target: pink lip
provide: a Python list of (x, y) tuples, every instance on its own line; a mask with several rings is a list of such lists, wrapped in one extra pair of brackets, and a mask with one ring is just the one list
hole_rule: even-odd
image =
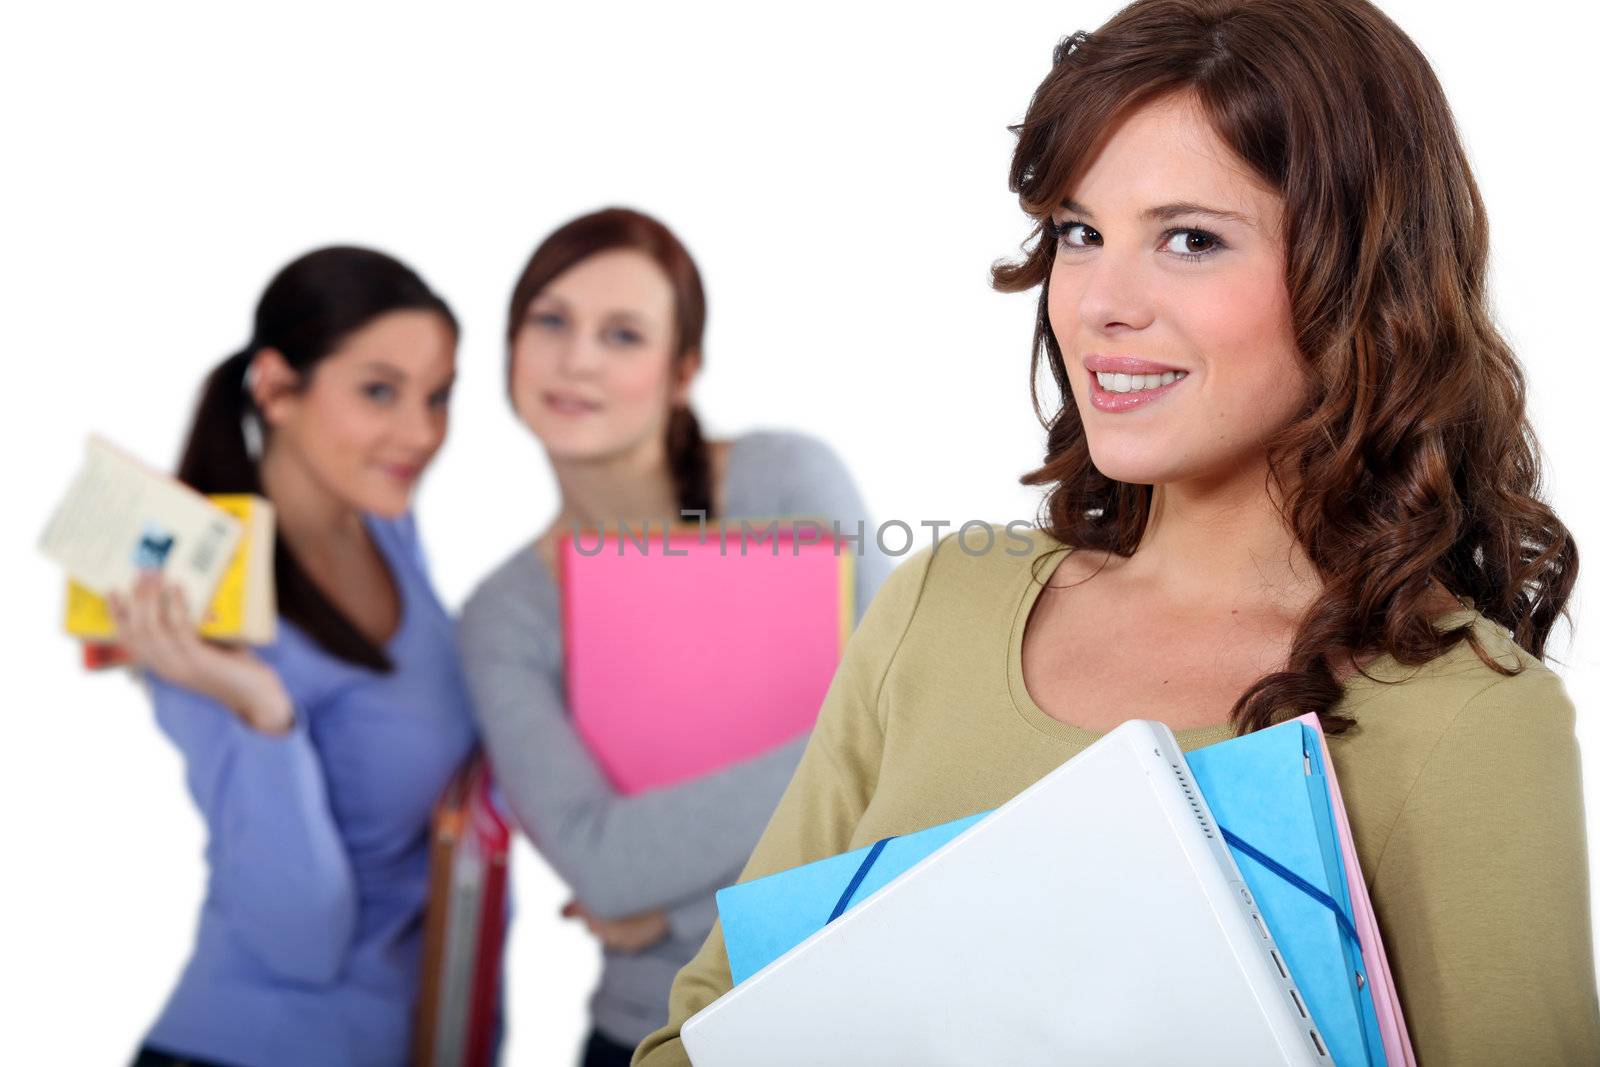
[[(1101, 388), (1095, 373), (1089, 375), (1090, 398), (1092, 406), (1097, 410), (1109, 413), (1120, 413), (1158, 401), (1187, 380), (1187, 375), (1159, 388), (1122, 393), (1114, 393)], [(1140, 373), (1154, 373), (1152, 370)]]
[[(543, 396), (548, 407), (560, 414), (567, 415), (580, 415), (593, 411), (598, 410), (599, 406), (597, 403), (572, 394), (548, 392)], [(582, 410), (578, 411), (565, 410), (557, 406), (559, 402), (571, 405), (579, 405)]]
[(1083, 364), (1091, 373), (1098, 372), (1136, 374), (1161, 374), (1169, 371), (1177, 372), (1185, 369), (1135, 357), (1090, 353), (1084, 357)]
[(380, 464), (380, 469), (393, 478), (405, 482), (415, 481), (420, 475), (423, 468), (419, 465), (412, 466), (389, 464)]

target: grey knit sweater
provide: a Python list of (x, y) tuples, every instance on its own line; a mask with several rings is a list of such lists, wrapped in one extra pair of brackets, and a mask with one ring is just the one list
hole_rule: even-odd
[[(713, 891), (735, 881), (790, 778), (806, 741), (802, 738), (705, 778), (633, 796), (617, 795), (577, 734), (565, 707), (559, 597), (554, 580), (530, 542), (482, 580), (460, 613), (458, 638), (479, 728), (501, 789), (519, 825), (581, 903), (596, 916), (613, 919), (664, 908), (670, 921), (668, 937), (636, 955), (606, 950), (600, 984), (590, 1001), (593, 1024), (607, 1037), (632, 1046), (666, 1022), (669, 989), (676, 973), (702, 945), (716, 917)], [(857, 619), (892, 564), (875, 546), (874, 527), (844, 466), (823, 442), (797, 432), (755, 431), (736, 438), (729, 452), (723, 489), (726, 517), (826, 516), (851, 535), (862, 520), (866, 529), (857, 563)]]

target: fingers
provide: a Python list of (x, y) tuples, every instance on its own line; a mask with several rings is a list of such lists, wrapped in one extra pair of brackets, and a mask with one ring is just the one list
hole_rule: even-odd
[(629, 940), (624, 929), (620, 923), (591, 919), (587, 919), (588, 931), (599, 940), (608, 948), (620, 951), (627, 951), (629, 946)]
[(616, 919), (601, 919), (590, 914), (577, 899), (573, 899), (564, 904), (560, 913), (564, 918), (582, 919), (590, 934), (610, 950), (630, 953), (639, 951), (656, 942), (665, 932), (665, 913), (656, 912)]
[(182, 663), (182, 636), (173, 629), (166, 592), (159, 572), (145, 572), (136, 588), (135, 599), (137, 616), (142, 620), (142, 634), (147, 643), (153, 662), (172, 670)]
[(185, 634), (194, 632), (183, 591), (177, 585), (167, 585), (162, 589), (161, 602), (163, 619), (169, 630), (173, 632)]
[(127, 594), (113, 593), (109, 599), (114, 620), (117, 624), (119, 641), (136, 661), (169, 677), (181, 677), (192, 658), (192, 648), (198, 641), (181, 591), (164, 583), (159, 571), (143, 571), (133, 587)]
[(649, 916), (606, 921), (594, 920), (590, 923), (591, 931), (608, 947), (614, 950), (631, 953), (639, 951), (658, 940)]
[(621, 947), (621, 922), (604, 920), (598, 918), (587, 912), (578, 900), (574, 899), (568, 901), (561, 909), (560, 914), (564, 918), (581, 920), (590, 934), (610, 948), (616, 949)]
[(117, 625), (118, 639), (135, 659), (143, 660), (148, 649), (150, 624), (148, 604), (145, 598), (140, 595), (145, 585), (145, 577), (142, 573), (133, 587), (126, 591), (113, 591), (108, 598), (113, 617)]

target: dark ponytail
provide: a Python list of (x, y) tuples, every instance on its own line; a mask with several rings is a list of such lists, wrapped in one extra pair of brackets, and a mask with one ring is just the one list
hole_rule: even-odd
[(704, 511), (708, 519), (712, 517), (712, 482), (709, 449), (702, 435), (697, 418), (686, 404), (674, 406), (669, 419), (666, 442), (667, 454), (680, 509), (684, 511)]
[(226, 359), (211, 372), (203, 385), (187, 443), (178, 468), (178, 479), (205, 493), (261, 493), (256, 461), (249, 454), (243, 423), (252, 409), (245, 387), (245, 379), (255, 350), (247, 347)]
[[(256, 308), (252, 342), (215, 367), (203, 385), (177, 472), (178, 479), (205, 494), (262, 493), (259, 470), (247, 432), (265, 441), (266, 429), (245, 382), (251, 365), (260, 350), (273, 347), (298, 374), (303, 389), (319, 362), (334, 352), (349, 335), (383, 314), (403, 310), (424, 310), (438, 314), (457, 335), (460, 329), (450, 308), (410, 268), (377, 250), (337, 245), (313, 251), (288, 264), (270, 281)], [(282, 537), (276, 537), (273, 553), (278, 611), (332, 656), (353, 664), (388, 673), (393, 665), (384, 650), (364, 635), (309, 578)]]
[[(557, 276), (588, 257), (608, 250), (631, 249), (645, 253), (663, 270), (673, 290), (675, 310), (675, 342), (672, 360), (674, 371), (693, 355), (701, 356), (707, 305), (699, 272), (685, 245), (662, 222), (635, 210), (612, 207), (573, 219), (546, 237), (534, 251), (513, 290), (508, 319), (507, 387), (509, 393), (511, 370), (510, 349), (534, 299)], [(673, 407), (666, 430), (665, 448), (680, 510), (705, 512), (708, 519), (713, 517), (713, 491), (709, 448), (696, 418), (686, 403)]]

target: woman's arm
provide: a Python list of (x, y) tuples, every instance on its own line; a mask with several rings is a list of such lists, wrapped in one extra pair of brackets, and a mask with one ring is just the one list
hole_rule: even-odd
[(1464, 706), (1436, 745), (1413, 787), (1373, 873), (1373, 897), (1408, 1027), (1420, 1064), (1600, 1063), (1600, 1031), (1591, 936), (1584, 820), (1573, 707), (1556, 675), (1536, 664), (1488, 686)]
[[(561, 685), (561, 668), (538, 637), (552, 628), (527, 590), (485, 587), (466, 605), (458, 625), (459, 640), (479, 727), (512, 813), (588, 912), (603, 919), (619, 919), (666, 907), (671, 929), (681, 936), (703, 915), (706, 906), (693, 901), (724, 885), (742, 867), (793, 771), (806, 741), (802, 738), (708, 776), (634, 796), (617, 795), (572, 724)], [(836, 517), (851, 530), (864, 509), (844, 467), (821, 441), (798, 434), (774, 435), (771, 478), (780, 488), (780, 512)], [(858, 619), (889, 565), (873, 544), (873, 528), (866, 526), (866, 554), (856, 560)]]
[[(825, 699), (800, 764), (739, 879), (740, 883), (847, 851), (856, 826), (875, 790), (883, 745), (883, 729), (878, 703), (880, 687), (915, 611), (932, 553), (924, 548), (889, 575), (852, 640)], [(668, 1025), (644, 1039), (633, 1061), (643, 1067), (688, 1067), (689, 1061), (678, 1036), (684, 1021), (733, 987), (719, 922), (696, 955), (679, 973), (671, 990)]]
[(486, 586), (465, 606), (458, 624), (458, 637), (476, 717), (498, 784), (516, 819), (587, 911), (603, 919), (626, 918), (708, 892), (710, 873), (732, 871), (742, 865), (792, 773), (805, 741), (801, 738), (713, 774), (629, 797), (616, 793), (571, 722), (550, 642), (539, 639), (552, 625), (521, 590)]
[(355, 927), (357, 904), (351, 869), (327, 801), (320, 762), (305, 730), (303, 699), (291, 693), (280, 670), (248, 649), (219, 647), (200, 638), (181, 594), (154, 572), (146, 572), (129, 594), (113, 593), (109, 599), (120, 641), (146, 673), (158, 723), (185, 755), (190, 791), (207, 825), (211, 878), (209, 903), (228, 917), (237, 938), (271, 970), (289, 980), (309, 984), (330, 982), (338, 976)]
[(218, 702), (150, 676), (156, 720), (185, 756), (189, 789), (207, 825), (211, 881), (210, 902), (222, 911), (242, 943), (273, 972), (288, 980), (308, 984), (326, 984), (338, 978), (357, 923), (357, 898), (351, 868), (330, 810), (321, 765), (299, 707), (287, 734), (269, 735), (251, 728)]

